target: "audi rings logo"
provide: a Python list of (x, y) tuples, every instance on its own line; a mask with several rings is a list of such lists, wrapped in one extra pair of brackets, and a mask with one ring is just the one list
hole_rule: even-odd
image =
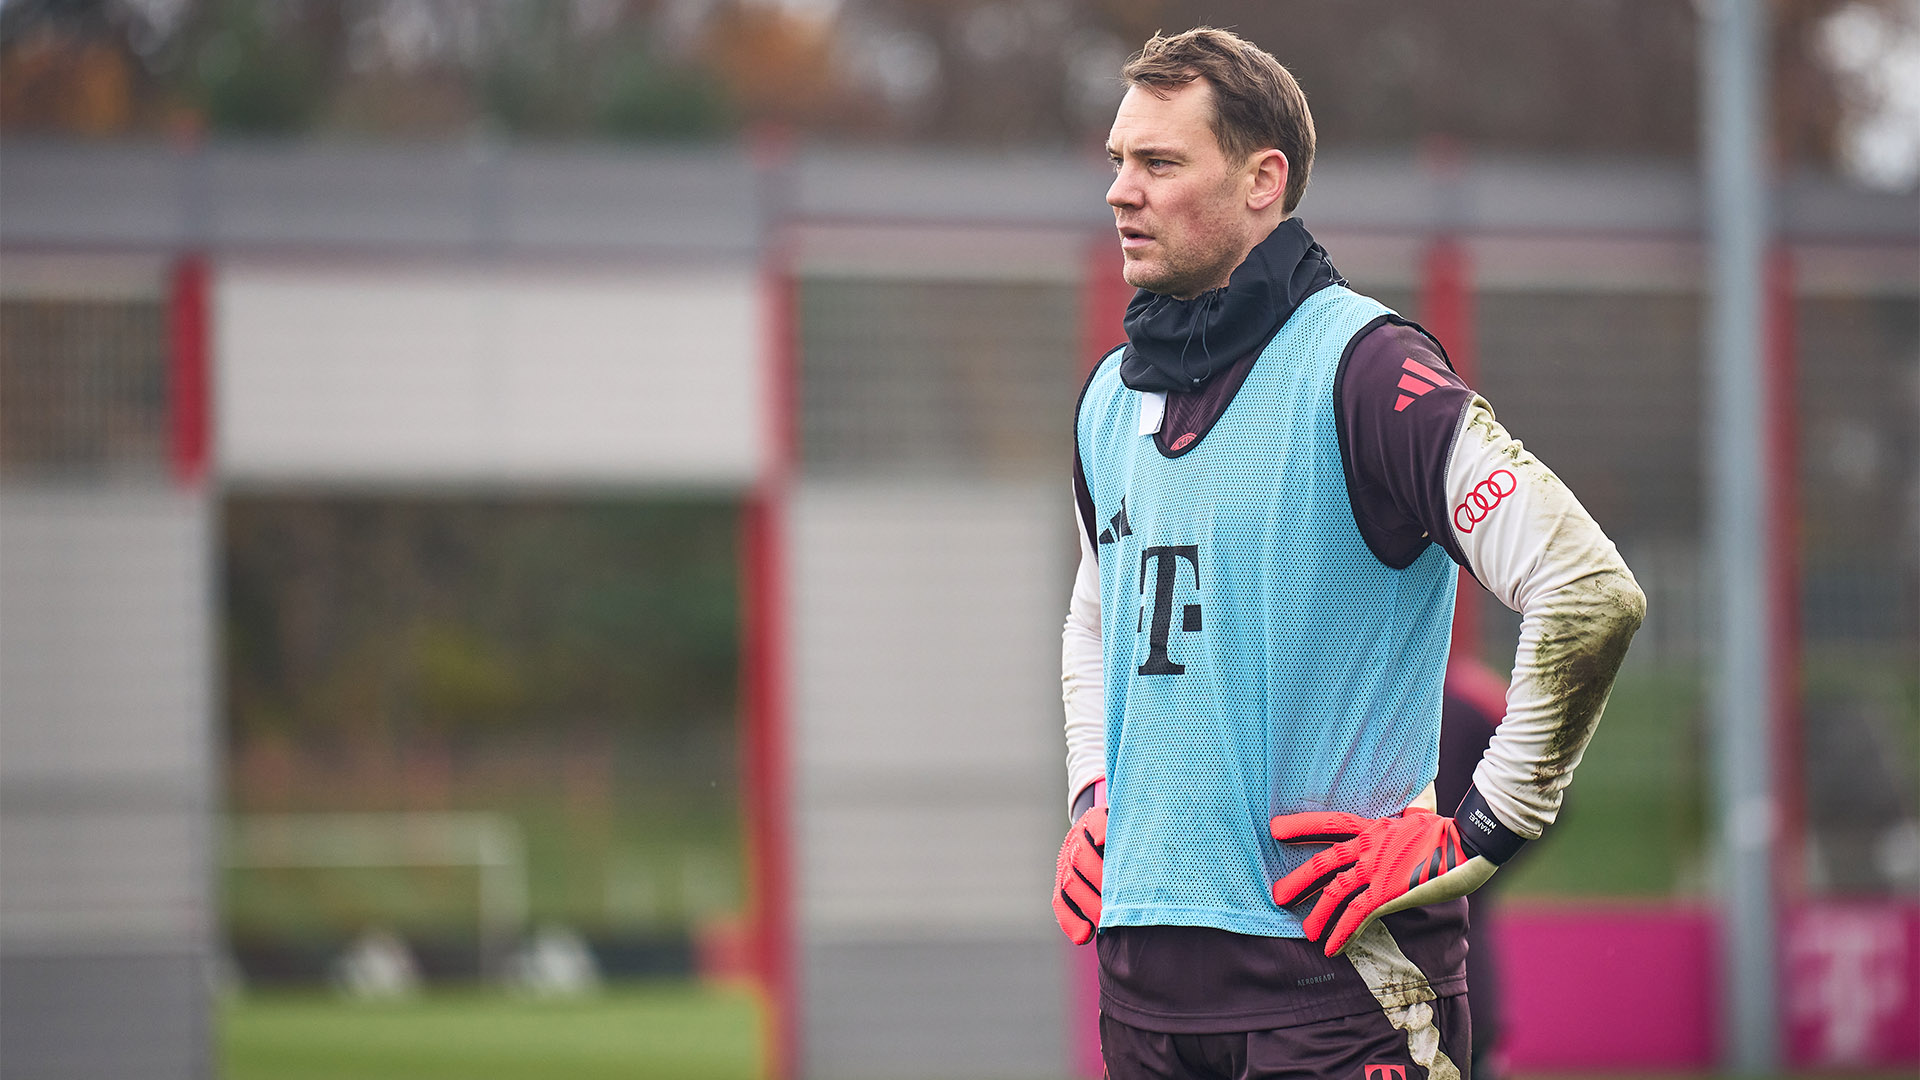
[(1461, 505), (1454, 511), (1453, 520), (1458, 530), (1464, 534), (1470, 534), (1478, 523), (1485, 519), (1492, 510), (1517, 489), (1517, 477), (1509, 470), (1502, 469), (1496, 471), (1476, 485)]

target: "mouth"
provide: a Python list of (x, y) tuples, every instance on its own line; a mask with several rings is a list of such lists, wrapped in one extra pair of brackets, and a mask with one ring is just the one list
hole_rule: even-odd
[(1140, 229), (1128, 226), (1120, 226), (1118, 230), (1123, 251), (1132, 251), (1141, 249), (1154, 242), (1154, 236)]

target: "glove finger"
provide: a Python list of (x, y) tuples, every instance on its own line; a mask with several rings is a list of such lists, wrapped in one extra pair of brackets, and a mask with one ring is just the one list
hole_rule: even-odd
[(1086, 826), (1085, 815), (1081, 821), (1072, 826), (1063, 841), (1056, 862), (1056, 883), (1063, 882), (1069, 873), (1071, 867), (1097, 865), (1102, 861), (1103, 843), (1097, 843)]
[(1080, 835), (1077, 829), (1071, 829), (1063, 840), (1056, 859), (1056, 883), (1062, 881), (1074, 859), (1076, 846), (1080, 839)]
[(1359, 885), (1359, 872), (1348, 866), (1324, 882), (1318, 896), (1313, 897), (1313, 905), (1304, 919), (1300, 920), (1300, 926), (1316, 943)]
[(1356, 872), (1347, 872), (1333, 879), (1300, 925), (1314, 942), (1325, 944), (1330, 928), (1335, 928), (1356, 903), (1363, 903), (1367, 894), (1367, 882)]
[(1061, 895), (1074, 903), (1079, 910), (1091, 921), (1098, 921), (1101, 902), (1101, 893), (1098, 887), (1077, 874), (1071, 872), (1058, 889)]
[(1083, 878), (1097, 891), (1103, 886), (1104, 861), (1099, 850), (1089, 841), (1084, 839), (1076, 845), (1069, 860), (1068, 869), (1070, 873), (1076, 873)]
[[(1349, 916), (1356, 907), (1370, 912), (1374, 904), (1369, 887), (1357, 877), (1343, 889), (1335, 901), (1326, 903), (1324, 907), (1317, 907), (1314, 914), (1318, 916), (1309, 937), (1321, 944), (1326, 955), (1330, 957), (1336, 955), (1351, 932), (1350, 928), (1342, 932)], [(1332, 939), (1339, 937), (1338, 944)]]
[(1077, 905), (1062, 892), (1056, 892), (1053, 902), (1053, 906), (1057, 924), (1072, 943), (1076, 945), (1085, 945), (1092, 937), (1094, 924)]
[(1106, 862), (1106, 807), (1095, 807), (1080, 818), (1068, 837), (1069, 863), (1094, 884), (1094, 888), (1100, 888), (1100, 875)]
[(1362, 832), (1371, 824), (1371, 820), (1347, 813), (1331, 812), (1312, 812), (1275, 816), (1270, 821), (1270, 832), (1275, 840), (1289, 843), (1334, 842), (1350, 839)]
[(1325, 944), (1325, 955), (1332, 957), (1338, 954), (1368, 920), (1383, 901), (1374, 895), (1372, 890), (1362, 887), (1353, 896), (1335, 925)]
[(1326, 885), (1328, 880), (1355, 862), (1355, 857), (1348, 846), (1337, 844), (1310, 857), (1298, 867), (1274, 883), (1273, 892), (1276, 903), (1284, 907), (1295, 902), (1302, 896)]

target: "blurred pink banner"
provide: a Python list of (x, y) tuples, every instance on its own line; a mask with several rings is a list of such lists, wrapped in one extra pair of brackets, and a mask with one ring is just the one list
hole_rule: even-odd
[(1920, 905), (1865, 900), (1812, 903), (1797, 909), (1788, 920), (1782, 983), (1792, 1065), (1816, 1068), (1920, 1065)]
[[(1507, 1057), (1517, 1070), (1580, 1070), (1639, 1067), (1682, 1070), (1712, 1068), (1718, 1053), (1717, 921), (1707, 908), (1592, 908), (1504, 910), (1497, 928), (1509, 1014)], [(1881, 1068), (1920, 1065), (1920, 905), (1887, 900), (1805, 902), (1783, 916), (1780, 984), (1788, 1063), (1799, 1068)]]
[(1515, 1071), (1644, 1068), (1683, 1070), (1710, 1068), (1716, 1056), (1715, 925), (1712, 914), (1702, 908), (1593, 907), (1503, 908), (1495, 930), (1508, 1019), (1506, 1057)]
[[(1623, 1070), (1710, 1071), (1718, 1059), (1718, 923), (1713, 911), (1704, 907), (1583, 905), (1503, 909), (1496, 930), (1507, 1012), (1505, 1058), (1515, 1072)], [(1896, 1068), (1920, 1065), (1920, 904), (1886, 900), (1806, 902), (1782, 919), (1781, 990), (1789, 1065), (1799, 1068)], [(1097, 1026), (1098, 976), (1092, 948), (1074, 949), (1070, 963), (1073, 1055), (1081, 1077), (1101, 1075)]]

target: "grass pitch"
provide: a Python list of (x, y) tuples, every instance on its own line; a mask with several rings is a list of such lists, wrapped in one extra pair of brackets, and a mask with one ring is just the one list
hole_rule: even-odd
[(221, 1005), (219, 1035), (222, 1077), (226, 1080), (449, 1080), (753, 1080), (761, 1074), (762, 1009), (752, 992), (711, 990), (681, 983), (613, 989), (596, 997), (548, 1001), (514, 998), (495, 991), (436, 991), (411, 1000), (386, 1002), (349, 1001), (328, 992), (253, 992), (229, 998)]

